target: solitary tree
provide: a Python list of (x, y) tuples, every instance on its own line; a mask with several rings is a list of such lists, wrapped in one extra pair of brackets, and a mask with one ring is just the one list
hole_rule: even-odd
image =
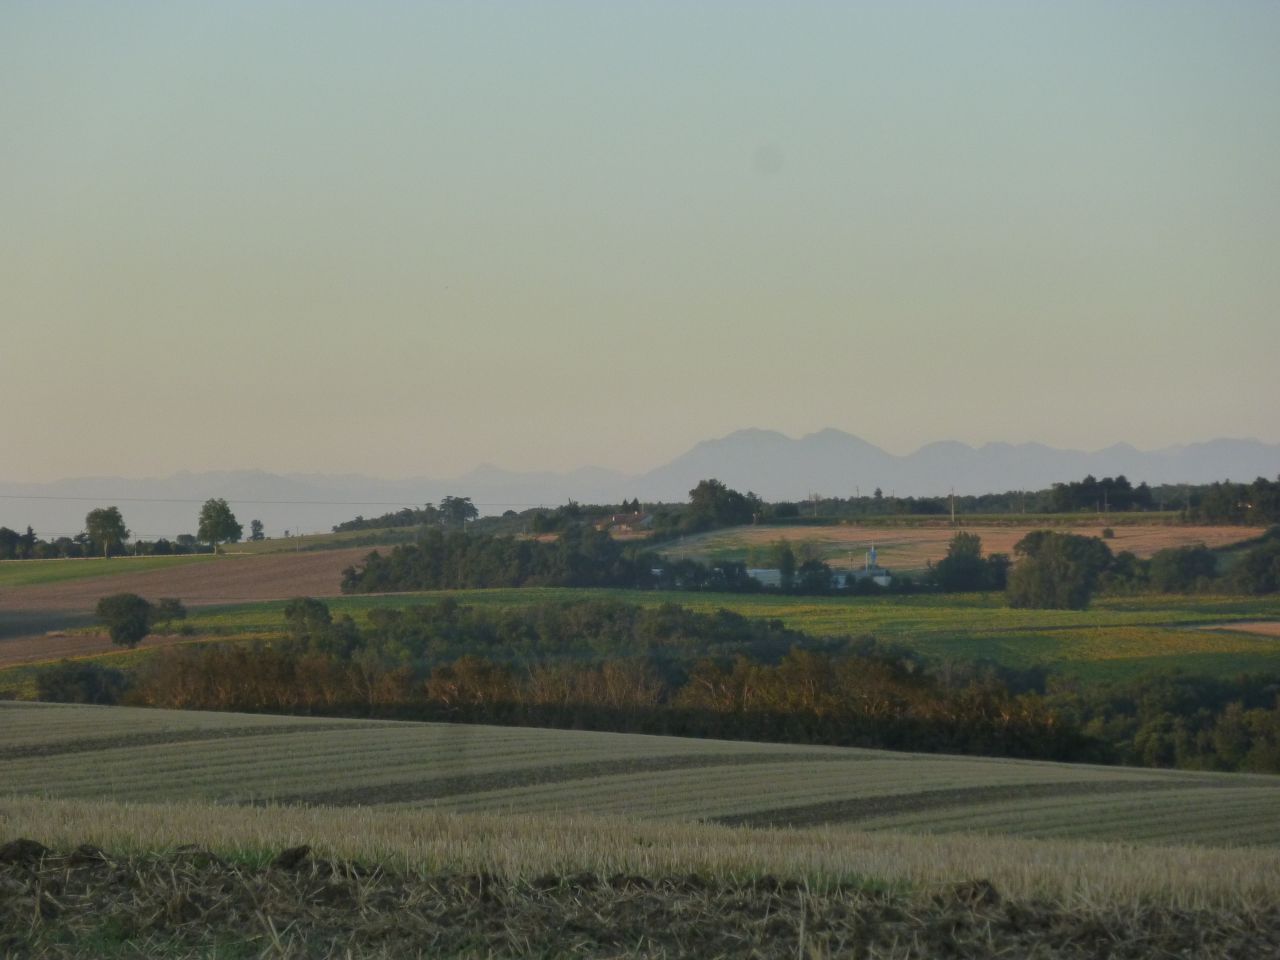
[(469, 497), (460, 497), (446, 496), (440, 503), (439, 510), (447, 524), (455, 524), (460, 527), (464, 525), (466, 521), (476, 519), (479, 515), (478, 510), (474, 505)]
[(264, 527), (262, 521), (258, 519), (252, 519), (250, 526), (250, 540), (255, 542), (265, 540)]
[(1101, 577), (1113, 560), (1110, 550), (1101, 539), (1042, 530), (1031, 532), (1014, 546), (1019, 559), (1008, 577), (1006, 595), (1010, 606), (1021, 608), (1085, 609)]
[(224, 498), (206, 500), (200, 511), (197, 535), (200, 540), (209, 542), (216, 554), (218, 542), (238, 542), (244, 530), (238, 522)]
[(119, 509), (115, 506), (104, 508), (98, 508), (91, 511), (86, 515), (85, 526), (89, 539), (96, 545), (101, 545), (104, 557), (108, 556), (111, 547), (120, 544), (129, 537), (130, 533), (126, 527)]
[(96, 606), (96, 615), (108, 629), (112, 642), (118, 645), (133, 647), (149, 633), (152, 619), (152, 606), (142, 597), (132, 593), (120, 593), (101, 598)]
[(999, 559), (983, 559), (981, 540), (978, 535), (966, 532), (957, 532), (951, 540), (946, 556), (933, 567), (933, 578), (938, 587), (946, 591), (967, 591), (1003, 587), (1005, 558), (998, 554)]

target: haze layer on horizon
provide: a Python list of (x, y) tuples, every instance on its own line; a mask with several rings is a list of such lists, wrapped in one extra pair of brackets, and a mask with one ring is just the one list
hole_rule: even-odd
[(798, 434), (835, 426), (902, 454), (934, 439), (1034, 441), (1089, 450), (1124, 440), (1146, 448), (1223, 435), (1280, 441), (1280, 271), (1280, 4), (732, 4), (236, 3), (7, 3), (0, 10), (0, 272), (6, 395), (0, 409), (4, 480), (234, 468), (450, 476), (486, 461), (514, 469), (649, 468), (703, 439), (750, 425)]

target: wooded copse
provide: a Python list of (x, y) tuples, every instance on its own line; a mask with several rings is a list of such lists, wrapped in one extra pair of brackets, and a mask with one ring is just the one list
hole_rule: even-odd
[[(426, 529), (415, 543), (396, 546), (387, 553), (371, 552), (364, 563), (344, 570), (342, 591), (357, 593), (538, 586), (690, 590), (716, 592), (758, 592), (767, 589), (749, 575), (746, 564), (729, 560), (711, 564), (665, 557), (639, 543), (624, 543), (589, 525), (577, 523), (552, 541)], [(1212, 590), (1256, 594), (1280, 590), (1280, 528), (1258, 539), (1250, 551), (1225, 574), (1218, 574), (1217, 554), (1200, 545), (1162, 550), (1147, 562), (1126, 551), (1114, 556), (1103, 539), (1044, 530), (1031, 532), (1015, 546), (1015, 561), (1001, 554), (984, 556), (979, 536), (961, 531), (953, 537), (946, 556), (918, 581), (899, 576), (890, 590), (901, 592), (928, 589), (951, 591), (1005, 590), (1012, 606), (1082, 609), (1098, 591), (1118, 593)], [(790, 544), (777, 543), (778, 563), (791, 573), (783, 578), (783, 592), (812, 595), (882, 591), (870, 579), (835, 587), (830, 566), (818, 559), (786, 565)]]
[[(48, 540), (40, 539), (30, 525), (22, 533), (0, 526), (0, 560), (19, 559), (76, 559), (97, 556), (106, 557), (128, 555), (153, 556), (176, 555), (215, 552), (217, 542), (237, 542), (244, 531), (224, 499), (210, 499), (203, 504), (197, 518), (198, 534), (179, 534), (172, 540), (161, 536), (151, 541), (139, 539), (128, 542), (131, 535), (120, 509), (115, 506), (95, 508), (86, 515), (84, 531), (72, 537), (63, 536)], [(260, 540), (264, 536), (261, 521), (253, 519), (251, 539)]]
[(215, 642), (159, 650), (128, 672), (78, 662), (44, 669), (37, 679), (42, 698), (173, 707), (496, 723), (1179, 767), (1280, 773), (1280, 676), (1265, 673), (1228, 679), (1181, 675), (1149, 676), (1118, 684), (1089, 684), (984, 664), (934, 663), (867, 637), (821, 638), (724, 611), (704, 615), (670, 604), (654, 608), (596, 599), (501, 608), (469, 607), (451, 601), (370, 611), (366, 626), (332, 614), (322, 601), (300, 598), (286, 606), (282, 639), (249, 643)]

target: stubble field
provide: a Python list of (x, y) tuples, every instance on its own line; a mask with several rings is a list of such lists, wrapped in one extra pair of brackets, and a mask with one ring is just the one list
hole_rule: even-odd
[(0, 750), (7, 792), (63, 799), (340, 806), (487, 814), (618, 816), (649, 821), (698, 821), (765, 827), (844, 825), (867, 831), (908, 829), (914, 832), (961, 833), (979, 832), (1022, 837), (1252, 845), (1280, 845), (1280, 778), (1060, 764), (999, 759), (505, 727), (299, 718), (42, 704), (0, 704), (6, 735)]

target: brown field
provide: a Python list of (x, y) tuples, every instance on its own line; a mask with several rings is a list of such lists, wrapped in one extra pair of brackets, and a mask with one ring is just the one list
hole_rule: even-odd
[(1236, 631), (1280, 638), (1280, 620), (1263, 620), (1259, 621), (1249, 621), (1231, 622), (1206, 626), (1199, 629)]
[[(955, 528), (941, 521), (936, 525), (914, 527), (857, 525), (822, 527), (766, 526), (732, 528), (685, 538), (665, 547), (667, 554), (697, 559), (744, 559), (751, 548), (765, 548), (783, 538), (794, 544), (809, 543), (829, 562), (848, 561), (850, 552), (856, 565), (862, 563), (866, 551), (875, 544), (881, 565), (903, 571), (923, 570), (929, 562), (936, 562), (945, 556), (949, 542), (958, 529), (981, 536), (984, 552), (1012, 554), (1014, 545), (1030, 531), (1044, 525), (965, 525)], [(1113, 552), (1130, 551), (1145, 558), (1162, 549), (1200, 543), (1216, 549), (1261, 535), (1263, 527), (1188, 525), (1114, 525), (1114, 537), (1106, 541)], [(1054, 530), (1099, 537), (1106, 523), (1094, 522)]]
[[(106, 636), (57, 636), (56, 631), (88, 625), (97, 602), (103, 596), (119, 592), (135, 592), (151, 600), (173, 596), (189, 606), (280, 599), (304, 595), (320, 597), (339, 595), (342, 569), (362, 560), (370, 551), (363, 547), (344, 550), (218, 557), (209, 562), (80, 579), (7, 587), (0, 592), (0, 665), (7, 666), (53, 658), (88, 656), (114, 650)], [(176, 642), (179, 638), (150, 638), (142, 646), (161, 645)]]
[[(65, 659), (77, 659), (122, 651), (120, 647), (113, 644), (106, 633), (65, 633), (55, 631), (44, 634), (19, 636), (0, 640), (0, 668), (4, 668)], [(155, 649), (207, 638), (176, 635), (158, 635), (152, 634), (139, 643), (135, 649)]]
[(178, 597), (188, 604), (224, 603), (278, 599), (301, 595), (330, 596), (339, 594), (342, 569), (362, 560), (371, 550), (364, 548), (291, 554), (251, 555), (218, 557), (211, 562), (74, 580), (8, 587), (0, 595), (0, 613), (25, 611), (90, 612), (100, 597), (110, 593), (133, 592), (153, 600), (160, 597)]

